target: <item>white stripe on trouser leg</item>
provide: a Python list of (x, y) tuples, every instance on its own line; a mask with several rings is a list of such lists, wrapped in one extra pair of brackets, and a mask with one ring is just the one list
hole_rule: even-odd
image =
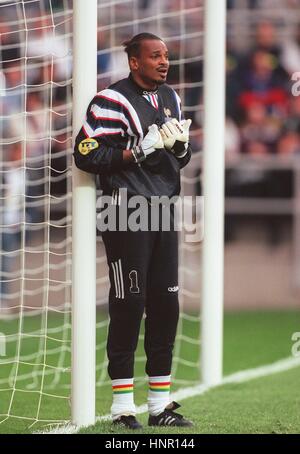
[(121, 259), (118, 260), (118, 261), (120, 276), (121, 292), (121, 296), (120, 296), (123, 300), (124, 298), (124, 288), (123, 275), (122, 270)]
[(113, 189), (112, 196), (112, 205), (119, 205), (119, 191), (120, 190), (116, 189), (114, 191)]
[(120, 298), (120, 289), (117, 271), (117, 265), (113, 262), (111, 262), (112, 267), (114, 276), (115, 289), (116, 293), (116, 297), (119, 298)]
[(118, 298), (121, 298), (121, 293), (120, 278), (119, 271), (118, 262), (115, 262), (116, 275), (117, 279), (118, 291)]
[(114, 192), (113, 199), (114, 199), (113, 203), (114, 205), (118, 205), (118, 190), (114, 190)]

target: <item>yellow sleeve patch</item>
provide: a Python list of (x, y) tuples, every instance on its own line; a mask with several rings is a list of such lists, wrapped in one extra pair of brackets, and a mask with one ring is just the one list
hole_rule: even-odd
[(88, 154), (93, 150), (97, 148), (98, 148), (99, 144), (98, 144), (97, 140), (96, 140), (92, 138), (88, 138), (83, 140), (79, 143), (78, 149), (79, 151), (82, 155), (86, 155)]

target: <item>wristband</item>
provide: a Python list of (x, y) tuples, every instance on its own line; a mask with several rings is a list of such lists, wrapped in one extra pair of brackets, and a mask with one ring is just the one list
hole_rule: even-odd
[(131, 150), (134, 160), (137, 163), (139, 163), (145, 160), (146, 158), (146, 156), (142, 148), (138, 146), (134, 147)]
[(181, 158), (185, 156), (187, 152), (188, 143), (186, 141), (186, 143), (176, 140), (171, 150), (175, 155), (176, 157)]

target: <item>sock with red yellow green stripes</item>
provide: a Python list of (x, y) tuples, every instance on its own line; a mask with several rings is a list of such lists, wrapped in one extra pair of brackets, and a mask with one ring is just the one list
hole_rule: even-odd
[(166, 376), (161, 376), (149, 377), (148, 405), (148, 408), (150, 415), (156, 416), (165, 410), (165, 408), (170, 402), (170, 382), (171, 376), (170, 375)]
[(133, 384), (133, 378), (128, 379), (118, 379), (112, 380), (113, 402), (111, 408), (111, 414), (113, 420), (123, 415), (136, 415), (136, 408), (134, 403)]

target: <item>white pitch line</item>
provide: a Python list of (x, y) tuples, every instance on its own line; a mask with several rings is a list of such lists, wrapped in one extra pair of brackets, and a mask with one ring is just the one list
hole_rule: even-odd
[[(178, 390), (171, 394), (170, 397), (174, 400), (184, 400), (184, 399), (196, 396), (201, 395), (210, 390), (223, 385), (235, 383), (243, 383), (251, 380), (286, 371), (293, 368), (300, 366), (300, 357), (293, 358), (289, 357), (273, 363), (255, 368), (240, 371), (224, 377), (220, 383), (213, 386), (209, 386), (202, 384)], [(71, 424), (68, 424), (64, 426), (53, 427), (48, 431), (40, 431), (34, 433), (43, 434), (75, 434), (81, 429)], [(147, 405), (144, 404), (136, 408), (137, 414), (141, 414), (147, 412)], [(96, 417), (96, 422), (111, 420), (110, 415)]]
[(171, 396), (174, 399), (182, 400), (194, 396), (203, 394), (207, 391), (212, 389), (226, 384), (241, 383), (254, 379), (278, 373), (300, 366), (300, 358), (287, 358), (270, 364), (255, 368), (237, 372), (227, 376), (225, 376), (219, 384), (214, 386), (209, 386), (201, 384), (195, 386), (182, 389), (174, 392)]

